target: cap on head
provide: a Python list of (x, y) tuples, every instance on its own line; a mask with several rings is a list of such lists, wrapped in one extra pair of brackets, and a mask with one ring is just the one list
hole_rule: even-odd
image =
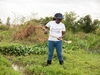
[(63, 19), (63, 15), (61, 13), (57, 13), (53, 16), (58, 19)]

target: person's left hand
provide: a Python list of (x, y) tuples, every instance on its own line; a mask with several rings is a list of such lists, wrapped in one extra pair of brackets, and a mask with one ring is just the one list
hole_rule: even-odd
[(56, 39), (60, 40), (63, 39), (61, 38), (63, 37), (60, 37)]

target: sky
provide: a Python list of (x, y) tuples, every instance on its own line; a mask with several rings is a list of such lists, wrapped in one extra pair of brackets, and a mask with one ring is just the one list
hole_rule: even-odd
[[(52, 16), (56, 13), (59, 12), (63, 14), (66, 12), (74, 11), (75, 13), (81, 17), (86, 15), (89, 14), (90, 14), (93, 19), (100, 19), (100, 0), (0, 0), (0, 18), (3, 22), (4, 24), (6, 21), (7, 17), (10, 17), (11, 18), (11, 22), (14, 21), (15, 18), (21, 19), (20, 18), (23, 16), (28, 18), (33, 17), (38, 18), (41, 17)], [(34, 15), (34, 13), (36, 14), (38, 15)], [(33, 16), (32, 15), (33, 13)]]

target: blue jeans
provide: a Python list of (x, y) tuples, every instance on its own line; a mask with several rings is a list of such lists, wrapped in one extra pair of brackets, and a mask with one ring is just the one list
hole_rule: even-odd
[(62, 40), (58, 41), (52, 41), (48, 40), (48, 60), (52, 60), (52, 57), (54, 52), (54, 48), (56, 48), (56, 50), (59, 61), (63, 61), (62, 52)]

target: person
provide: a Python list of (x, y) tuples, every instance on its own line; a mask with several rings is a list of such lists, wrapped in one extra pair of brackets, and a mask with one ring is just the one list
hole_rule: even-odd
[(49, 34), (48, 43), (48, 54), (47, 65), (50, 65), (52, 61), (52, 57), (54, 52), (54, 48), (56, 48), (57, 56), (59, 60), (60, 65), (62, 65), (64, 63), (62, 53), (62, 39), (65, 35), (65, 25), (61, 22), (63, 18), (63, 15), (60, 13), (56, 13), (54, 16), (55, 20), (53, 20), (47, 23), (43, 28), (45, 34), (49, 33), (48, 32), (48, 28), (50, 30)]

